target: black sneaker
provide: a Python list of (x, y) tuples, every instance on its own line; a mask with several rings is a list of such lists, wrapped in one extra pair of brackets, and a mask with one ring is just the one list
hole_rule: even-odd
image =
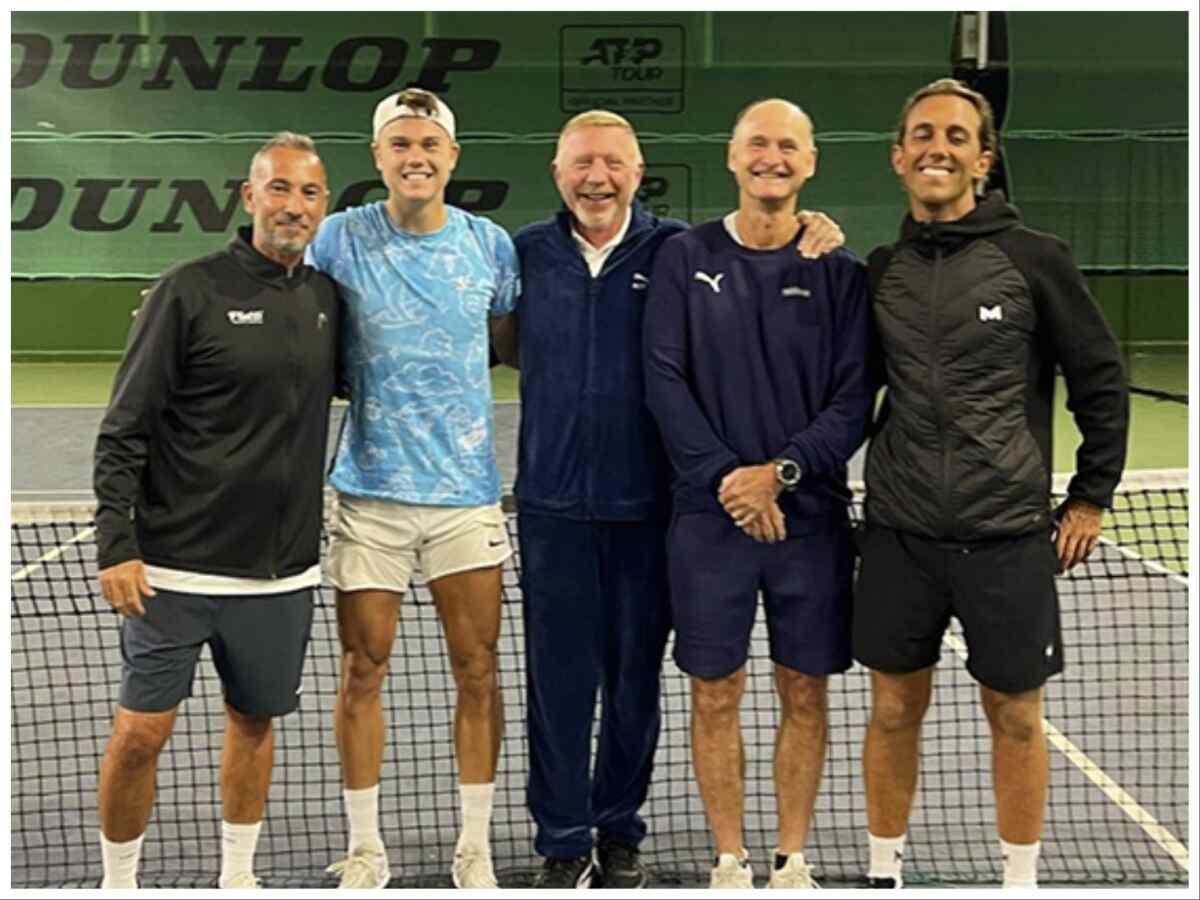
[(865, 880), (865, 887), (869, 889), (895, 889), (901, 886), (897, 883), (897, 879), (892, 877), (872, 877), (868, 876)]
[(599, 871), (598, 885), (608, 889), (637, 889), (644, 888), (648, 881), (648, 872), (640, 860), (638, 848), (620, 841), (609, 839), (602, 839), (597, 846), (597, 859)]
[(544, 859), (542, 867), (535, 878), (532, 888), (539, 889), (583, 889), (591, 887), (595, 871), (590, 853), (589, 855), (576, 858), (564, 858), (548, 857)]

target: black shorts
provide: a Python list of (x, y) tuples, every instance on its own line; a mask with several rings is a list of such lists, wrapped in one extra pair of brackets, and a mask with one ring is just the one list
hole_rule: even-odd
[(1035, 689), (1063, 669), (1060, 616), (1054, 579), (1059, 564), (1049, 532), (1007, 539), (962, 543), (930, 540), (881, 526), (869, 526), (859, 534), (861, 565), (856, 584), (853, 621), (853, 656), (868, 668), (886, 673), (908, 673), (934, 665), (940, 656), (942, 637), (953, 614), (962, 624), (968, 654), (967, 669), (980, 684), (1000, 692), (1015, 693)]
[(163, 712), (173, 709), (190, 694), (196, 665), (203, 645), (208, 642), (229, 706), (246, 716), (271, 717), (293, 712), (299, 702), (301, 675), (313, 618), (312, 587), (278, 594), (218, 596), (183, 593), (158, 588), (154, 596), (143, 598), (145, 616), (124, 618), (121, 631), (122, 679), (118, 701), (123, 708), (140, 712)]

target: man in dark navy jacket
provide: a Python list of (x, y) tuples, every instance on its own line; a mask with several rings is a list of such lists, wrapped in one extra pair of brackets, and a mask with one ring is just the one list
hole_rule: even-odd
[(691, 676), (693, 755), (700, 791), (715, 839), (717, 860), (710, 879), (713, 888), (750, 888), (754, 882), (742, 838), (744, 789), (739, 707), (746, 680), (745, 666), (759, 591), (763, 596), (782, 714), (774, 758), (780, 834), (769, 884), (781, 888), (813, 887), (803, 852), (824, 759), (827, 732), (826, 675), (849, 668), (852, 559), (847, 510), (846, 462), (863, 440), (873, 398), (867, 374), (869, 307), (865, 267), (852, 254), (840, 250), (816, 260), (802, 260), (792, 250), (798, 228), (794, 215), (800, 190), (815, 170), (817, 153), (808, 116), (787, 100), (752, 103), (738, 118), (728, 152), (728, 166), (739, 186), (739, 208), (724, 219), (706, 223), (666, 242), (656, 258), (645, 319), (646, 396), (674, 466), (673, 515), (667, 550), (677, 665)]
[[(636, 136), (624, 117), (595, 109), (575, 116), (562, 129), (551, 170), (566, 207), (556, 217), (527, 226), (516, 237), (523, 288), (516, 315), (493, 333), (502, 361), (520, 366), (522, 410), (517, 485), (526, 643), (530, 764), (528, 802), (537, 826), (535, 848), (545, 858), (536, 886), (642, 888), (648, 879), (637, 853), (647, 827), (637, 811), (646, 797), (659, 730), (659, 674), (670, 622), (666, 582), (665, 535), (669, 505), (669, 468), (654, 420), (644, 406), (641, 344), (643, 311), (654, 257), (664, 240), (687, 229), (685, 222), (655, 217), (633, 200), (645, 169)], [(800, 252), (815, 252), (841, 244), (841, 231), (822, 215), (802, 214), (812, 226)], [(594, 774), (589, 760), (597, 689), (602, 695), (602, 716)]]

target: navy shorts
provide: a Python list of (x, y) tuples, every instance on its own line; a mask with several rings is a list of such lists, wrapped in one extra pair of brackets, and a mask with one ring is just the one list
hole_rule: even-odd
[(760, 591), (763, 597), (771, 660), (785, 667), (816, 676), (845, 671), (851, 663), (850, 636), (853, 553), (848, 523), (834, 523), (814, 533), (798, 535), (775, 544), (758, 543), (746, 535), (725, 514), (691, 513), (675, 516), (668, 535), (668, 570), (675, 636), (674, 659), (681, 671), (708, 680), (727, 676), (742, 667), (747, 659)]
[(157, 589), (154, 596), (143, 598), (146, 615), (122, 619), (121, 634), (122, 678), (118, 703), (124, 708), (140, 712), (161, 712), (173, 709), (190, 694), (196, 665), (203, 645), (207, 642), (229, 706), (248, 717), (274, 717), (294, 711), (299, 702), (301, 675), (313, 618), (312, 588), (277, 594), (221, 596), (201, 595)]
[(1015, 693), (1036, 689), (1063, 668), (1060, 616), (1054, 579), (1059, 564), (1050, 533), (968, 543), (931, 540), (880, 526), (869, 526), (859, 536), (862, 561), (855, 592), (854, 617), (854, 657), (865, 666), (886, 673), (908, 673), (934, 665), (940, 657), (942, 638), (952, 615), (960, 620), (968, 653), (967, 669), (976, 681), (998, 692)]

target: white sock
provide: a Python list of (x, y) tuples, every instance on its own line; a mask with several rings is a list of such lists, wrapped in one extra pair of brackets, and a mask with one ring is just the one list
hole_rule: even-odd
[(906, 834), (891, 838), (878, 837), (868, 832), (870, 855), (870, 863), (868, 871), (868, 877), (877, 878), (894, 878), (899, 888), (901, 884), (901, 874)]
[(1029, 844), (1013, 844), (1000, 840), (1003, 862), (1003, 888), (1035, 888), (1037, 884), (1037, 863), (1040, 850), (1040, 841)]
[(100, 840), (102, 849), (103, 877), (101, 889), (121, 888), (126, 889), (137, 888), (137, 872), (144, 833), (129, 841), (123, 842), (112, 842), (100, 832)]
[(378, 804), (380, 787), (377, 783), (374, 787), (358, 790), (344, 789), (344, 800), (350, 827), (349, 852), (364, 846), (375, 847), (383, 851), (378, 822)]
[(470, 846), (485, 848), (489, 846), (488, 834), (493, 805), (494, 783), (485, 784), (460, 784), (460, 791), (462, 818), (462, 828), (457, 847)]
[(240, 874), (253, 874), (253, 858), (263, 821), (250, 824), (232, 823), (222, 820), (222, 859), (219, 886), (224, 888), (229, 880)]

